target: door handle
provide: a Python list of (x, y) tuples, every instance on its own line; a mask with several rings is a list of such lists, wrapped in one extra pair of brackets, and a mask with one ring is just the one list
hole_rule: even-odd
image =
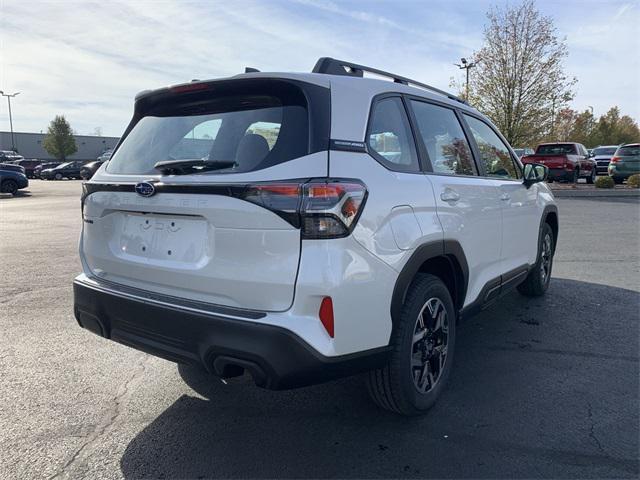
[(447, 188), (441, 193), (440, 197), (443, 201), (448, 202), (455, 202), (459, 200), (460, 199), (460, 195), (455, 191), (449, 188)]
[(510, 195), (507, 193), (503, 193), (500, 198), (503, 201), (507, 201), (511, 199)]

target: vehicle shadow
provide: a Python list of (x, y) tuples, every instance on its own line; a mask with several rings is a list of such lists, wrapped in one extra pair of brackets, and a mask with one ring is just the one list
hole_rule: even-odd
[(8, 193), (0, 193), (0, 199), (20, 198), (21, 197), (31, 197), (32, 195), (30, 191), (28, 190), (19, 190), (15, 195)]
[(225, 385), (201, 370), (179, 366), (180, 376), (198, 395), (183, 395), (132, 440), (119, 461), (124, 478), (255, 478), (278, 477), (296, 478), (517, 477), (632, 477), (638, 474), (638, 335), (640, 292), (564, 279), (554, 279), (545, 299), (526, 299), (515, 293), (505, 296), (501, 302), (462, 324), (458, 331), (455, 365), (448, 387), (435, 407), (423, 417), (405, 418), (380, 410), (369, 400), (362, 377), (353, 377), (321, 385), (289, 391), (275, 392), (255, 388), (246, 376)]

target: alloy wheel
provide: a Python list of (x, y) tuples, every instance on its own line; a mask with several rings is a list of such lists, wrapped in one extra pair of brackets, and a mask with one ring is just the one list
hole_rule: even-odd
[(540, 272), (542, 283), (544, 284), (548, 281), (550, 273), (551, 268), (552, 250), (552, 243), (551, 236), (547, 233), (544, 237), (542, 242), (541, 251), (541, 257)]
[(423, 306), (416, 321), (413, 334), (411, 354), (411, 373), (415, 387), (421, 393), (426, 393), (435, 387), (442, 375), (447, 357), (448, 331), (448, 318), (446, 308), (441, 300), (435, 297), (429, 299)]

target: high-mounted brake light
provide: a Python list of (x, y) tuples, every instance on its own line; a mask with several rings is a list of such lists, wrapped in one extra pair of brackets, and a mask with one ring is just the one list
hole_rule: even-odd
[(205, 90), (211, 87), (206, 83), (193, 83), (191, 84), (187, 84), (170, 87), (169, 90), (173, 93), (183, 93), (187, 92)]

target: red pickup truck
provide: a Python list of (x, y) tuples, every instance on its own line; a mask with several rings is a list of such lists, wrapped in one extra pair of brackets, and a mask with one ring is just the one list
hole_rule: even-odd
[(586, 149), (582, 144), (567, 142), (560, 143), (546, 143), (539, 145), (533, 155), (527, 155), (521, 158), (522, 164), (531, 163), (544, 164), (549, 170), (548, 181), (564, 181), (576, 183), (578, 178), (582, 177), (586, 179), (589, 184), (594, 183), (597, 174), (596, 163), (589, 155)]

